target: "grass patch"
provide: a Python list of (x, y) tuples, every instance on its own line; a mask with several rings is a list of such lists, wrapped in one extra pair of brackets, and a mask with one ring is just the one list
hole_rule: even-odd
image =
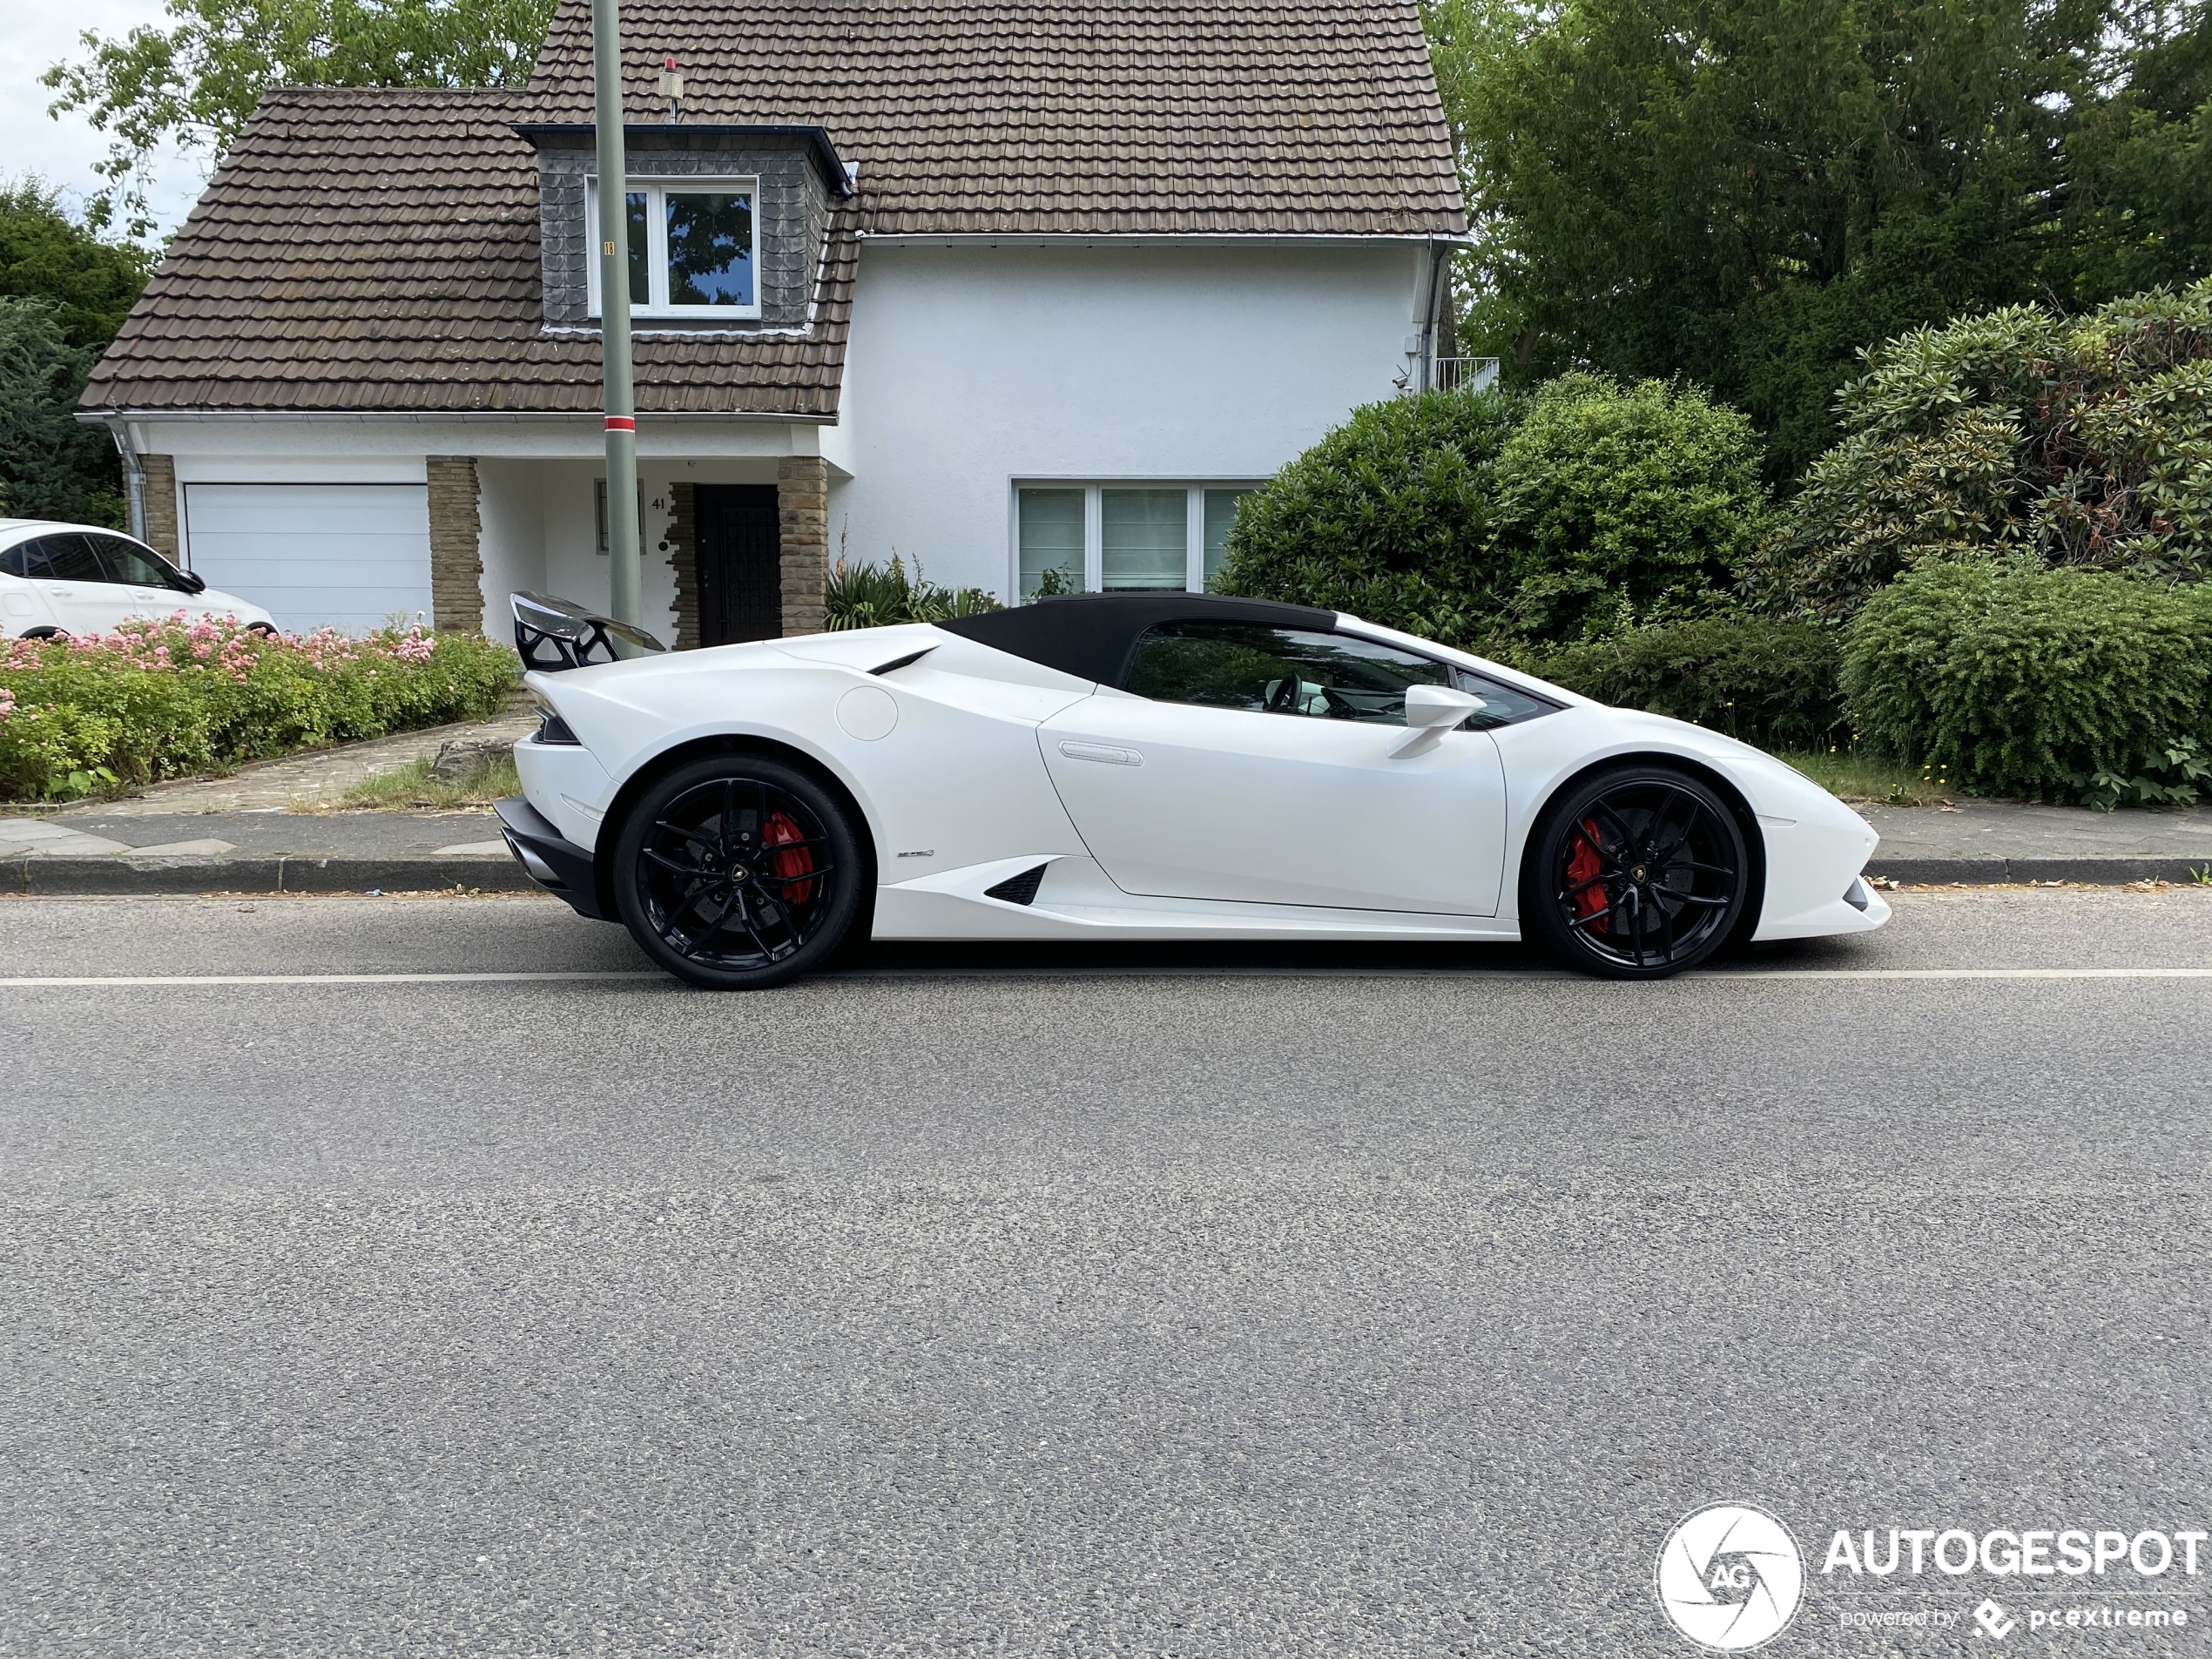
[(1827, 751), (1778, 751), (1777, 756), (1840, 799), (1847, 801), (1898, 806), (1930, 806), (1946, 802), (1966, 792), (1956, 788), (1939, 769), (1912, 766), (1853, 748), (1839, 748)]
[(511, 753), (486, 756), (480, 765), (456, 780), (437, 779), (430, 776), (435, 757), (426, 755), (397, 770), (364, 780), (346, 793), (342, 805), (353, 810), (450, 810), (487, 806), (498, 800), (520, 794), (522, 790)]

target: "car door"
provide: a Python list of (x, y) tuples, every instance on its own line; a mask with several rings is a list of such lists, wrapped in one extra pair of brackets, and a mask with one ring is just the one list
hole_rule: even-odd
[(30, 578), (33, 570), (44, 570), (44, 555), (34, 555), (34, 543), (26, 540), (0, 550), (0, 637), (18, 637), (59, 625), (41, 584)]
[(108, 583), (89, 539), (82, 532), (57, 531), (38, 536), (25, 547), (26, 577), (45, 602), (55, 626), (71, 635), (89, 636), (109, 631), (129, 613), (126, 592)]
[(203, 611), (178, 584), (174, 576), (145, 550), (119, 536), (87, 534), (86, 538), (97, 556), (113, 603), (130, 616), (165, 619), (181, 610), (194, 613)]
[(1139, 638), (1120, 690), (1104, 689), (1042, 723), (1039, 735), (1047, 769), (1093, 856), (1123, 891), (1145, 895), (1475, 915), (1496, 914), (1503, 864), (1505, 805), (1502, 760), (1487, 732), (1455, 729), (1424, 752), (1405, 754), (1404, 692), (1410, 684), (1452, 685), (1447, 665), (1356, 636), (1211, 620), (1165, 624)]

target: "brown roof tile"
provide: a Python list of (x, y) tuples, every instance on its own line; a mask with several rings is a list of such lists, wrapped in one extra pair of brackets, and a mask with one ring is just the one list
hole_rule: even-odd
[[(821, 125), (860, 175), (858, 195), (833, 218), (807, 336), (637, 336), (635, 344), (639, 409), (834, 417), (860, 241), (867, 234), (1454, 235), (1465, 230), (1453, 164), (1417, 17), (1408, 0), (1125, 0), (760, 3), (762, 0), (629, 0), (623, 16), (629, 119), (661, 119), (652, 85), (664, 54), (679, 57), (689, 121)], [(179, 234), (166, 260), (87, 386), (88, 408), (581, 412), (599, 407), (598, 339), (543, 327), (536, 156), (513, 123), (590, 119), (590, 39), (586, 0), (563, 0), (529, 87), (504, 91), (284, 90), (266, 99)]]

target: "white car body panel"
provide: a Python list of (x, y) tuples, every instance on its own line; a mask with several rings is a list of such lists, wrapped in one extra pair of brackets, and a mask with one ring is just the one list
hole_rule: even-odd
[[(1784, 764), (1726, 736), (1663, 717), (1610, 708), (1482, 659), (1343, 617), (1338, 629), (1428, 655), (1551, 700), (1556, 711), (1490, 730), (1453, 730), (1423, 754), (1392, 755), (1405, 729), (1150, 701), (924, 624), (728, 646), (529, 676), (527, 684), (575, 734), (577, 744), (521, 743), (516, 753), (527, 800), (579, 849), (603, 850), (624, 791), (684, 751), (752, 743), (792, 750), (832, 775), (857, 804), (877, 855), (873, 934), (885, 939), (1176, 939), (1512, 940), (1519, 937), (1517, 871), (1534, 822), (1555, 789), (1599, 762), (1622, 757), (1673, 758), (1718, 775), (1756, 814), (1766, 872), (1757, 940), (1856, 933), (1881, 926), (1890, 909), (1857, 880), (1878, 838), (1851, 809)], [(992, 898), (985, 890), (1043, 865), (1046, 870), (1029, 904)]]
[(1402, 727), (1274, 717), (1119, 696), (1086, 698), (1043, 723), (1038, 732), (1044, 764), (1091, 853), (1117, 887), (1131, 895), (1490, 916), (1497, 913), (1505, 828), (1505, 782), (1496, 745), (1487, 731), (1452, 732), (1427, 753), (1398, 759), (1390, 753), (1406, 736)]
[[(82, 637), (111, 632), (124, 622), (135, 619), (166, 620), (182, 612), (188, 620), (234, 618), (239, 624), (275, 626), (270, 612), (234, 595), (210, 588), (195, 594), (176, 589), (131, 583), (26, 577), (0, 570), (0, 637), (15, 637), (50, 630)], [(154, 550), (121, 533), (101, 527), (38, 521), (0, 520), (0, 557), (15, 547), (52, 535), (89, 535), (121, 541), (156, 563), (165, 563)]]

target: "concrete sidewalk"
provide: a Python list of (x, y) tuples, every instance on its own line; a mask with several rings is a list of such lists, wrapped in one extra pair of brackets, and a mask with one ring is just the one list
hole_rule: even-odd
[(1966, 799), (1946, 807), (1905, 807), (1863, 805), (1857, 808), (1883, 838), (1869, 872), (1905, 883), (1960, 882), (1973, 884), (2054, 880), (2114, 884), (2151, 880), (2183, 883), (2212, 878), (2212, 807), (2111, 812)]
[(0, 817), (0, 891), (37, 894), (172, 894), (211, 891), (302, 892), (429, 891), (459, 887), (489, 892), (531, 890), (532, 885), (505, 849), (496, 819), (489, 812), (297, 813), (261, 810), (227, 813), (80, 813), (40, 819)]
[[(0, 891), (36, 894), (427, 891), (465, 887), (489, 892), (529, 891), (531, 884), (505, 851), (489, 811), (440, 813), (149, 812), (140, 800), (43, 818), (0, 817)], [(2111, 885), (2152, 880), (2190, 884), (2201, 870), (2212, 877), (2212, 809), (2107, 813), (1999, 803), (1963, 802), (1955, 808), (1861, 807), (1884, 839), (1869, 873), (1904, 883), (2070, 881)]]

